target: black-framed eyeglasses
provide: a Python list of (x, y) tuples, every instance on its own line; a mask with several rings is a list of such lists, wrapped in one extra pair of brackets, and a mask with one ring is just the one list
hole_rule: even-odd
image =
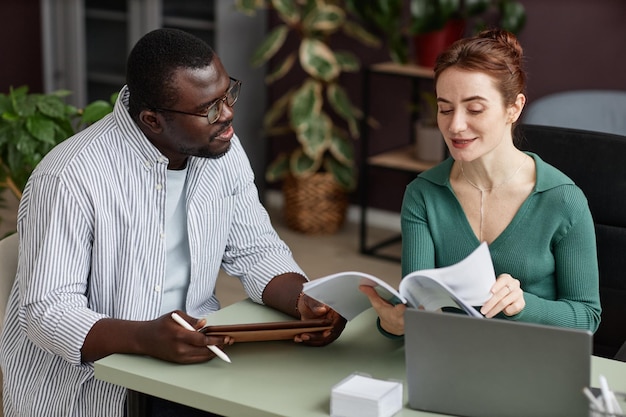
[(210, 104), (207, 110), (206, 114), (201, 114), (188, 112), (172, 109), (153, 107), (152, 110), (166, 112), (170, 112), (201, 117), (206, 117), (209, 124), (213, 124), (219, 120), (225, 102), (229, 107), (233, 107), (237, 101), (241, 88), (242, 82), (232, 77), (229, 77), (231, 81), (231, 85), (224, 95)]

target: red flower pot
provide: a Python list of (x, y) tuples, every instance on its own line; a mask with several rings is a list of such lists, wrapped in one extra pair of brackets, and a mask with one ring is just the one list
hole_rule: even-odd
[(434, 67), (437, 56), (464, 35), (465, 27), (465, 22), (461, 19), (456, 19), (448, 22), (444, 28), (440, 30), (414, 36), (415, 58), (415, 63), (418, 65), (431, 68)]

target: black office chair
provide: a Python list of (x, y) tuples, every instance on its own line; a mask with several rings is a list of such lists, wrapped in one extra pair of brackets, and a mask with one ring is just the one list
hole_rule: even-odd
[[(516, 132), (519, 137), (518, 148), (537, 153), (540, 157), (565, 173), (582, 189), (588, 200), (596, 228), (600, 281), (600, 296), (603, 311), (601, 323), (594, 337), (593, 351), (595, 355), (626, 361), (626, 178), (626, 136), (566, 128), (521, 124)], [(615, 356), (624, 344), (619, 358)]]

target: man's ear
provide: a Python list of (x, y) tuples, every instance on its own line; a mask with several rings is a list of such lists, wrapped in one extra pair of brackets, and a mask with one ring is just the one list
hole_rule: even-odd
[(139, 114), (139, 121), (142, 126), (147, 129), (157, 134), (162, 132), (161, 118), (157, 112), (150, 110), (142, 110)]

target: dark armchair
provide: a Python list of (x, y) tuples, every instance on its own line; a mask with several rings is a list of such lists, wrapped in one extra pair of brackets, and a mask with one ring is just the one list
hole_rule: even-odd
[[(602, 308), (602, 317), (600, 326), (594, 337), (593, 351), (595, 355), (614, 358), (626, 340), (626, 136), (557, 127), (530, 125), (520, 125), (516, 133), (519, 137), (518, 147), (537, 153), (542, 159), (558, 168), (571, 178), (583, 191), (587, 197), (596, 228), (600, 281), (600, 293)], [(626, 353), (626, 348), (619, 353)]]

